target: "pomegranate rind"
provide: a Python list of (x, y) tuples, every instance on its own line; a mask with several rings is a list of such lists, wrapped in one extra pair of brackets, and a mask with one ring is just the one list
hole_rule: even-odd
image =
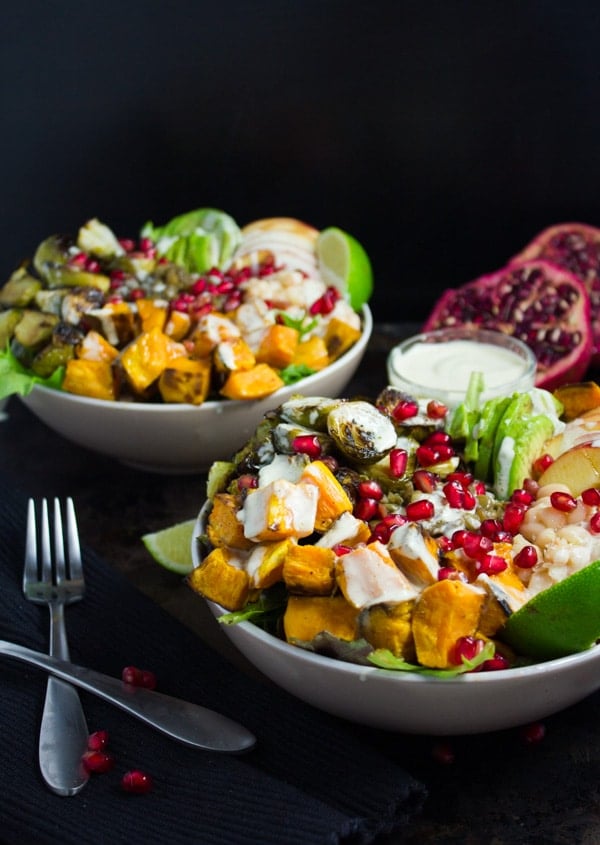
[[(537, 363), (535, 385), (550, 391), (566, 383), (580, 381), (588, 368), (593, 355), (593, 335), (590, 298), (587, 288), (576, 275), (548, 261), (537, 260), (512, 262), (496, 272), (484, 275), (457, 288), (444, 290), (424, 324), (423, 331), (455, 326), (496, 330), (523, 340), (536, 353)], [(556, 312), (544, 307), (544, 286), (571, 292), (572, 304), (564, 311), (564, 296), (556, 297)], [(573, 340), (573, 347), (563, 354), (559, 345), (563, 331)], [(507, 296), (507, 284), (514, 295)], [(548, 362), (542, 354), (551, 357)]]
[(591, 304), (591, 318), (593, 334), (593, 348), (592, 363), (600, 366), (600, 228), (580, 222), (565, 222), (550, 226), (541, 231), (516, 255), (512, 258), (510, 263), (517, 263), (537, 259), (547, 260), (574, 274), (582, 281), (589, 293)]

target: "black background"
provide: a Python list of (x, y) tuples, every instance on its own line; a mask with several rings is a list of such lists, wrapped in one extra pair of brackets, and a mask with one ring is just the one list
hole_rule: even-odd
[(147, 218), (161, 224), (175, 214), (201, 206), (222, 207), (242, 224), (264, 216), (297, 216), (319, 227), (338, 224), (358, 237), (370, 253), (376, 275), (373, 313), (379, 321), (422, 319), (441, 290), (499, 267), (540, 229), (554, 222), (576, 219), (600, 225), (600, 5), (593, 2), (523, 2), (296, 0), (139, 2), (49, 0), (17, 3), (1, 15), (0, 272), (6, 276), (48, 233), (73, 232), (88, 218), (97, 215), (121, 235), (134, 236)]

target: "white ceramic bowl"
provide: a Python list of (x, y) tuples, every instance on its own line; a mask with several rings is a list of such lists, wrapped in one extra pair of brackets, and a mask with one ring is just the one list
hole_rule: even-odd
[(353, 376), (365, 352), (372, 330), (372, 316), (368, 306), (362, 309), (363, 327), (362, 335), (355, 345), (331, 365), (293, 385), (282, 388), (264, 399), (256, 401), (209, 401), (199, 406), (179, 404), (165, 405), (98, 400), (38, 386), (22, 399), (26, 406), (45, 423), (64, 437), (86, 448), (108, 455), (136, 468), (161, 473), (186, 474), (206, 471), (215, 460), (227, 459), (248, 440), (267, 411), (276, 407), (296, 393), (334, 397), (340, 394)]
[[(312, 653), (278, 639), (248, 622), (222, 626), (225, 633), (248, 661), (275, 683), (303, 701), (332, 714), (360, 724), (387, 730), (418, 734), (439, 735), (477, 734), (528, 724), (560, 711), (583, 699), (600, 688), (600, 645), (581, 653), (528, 667), (462, 675), (452, 680), (355, 665)], [(199, 516), (194, 537), (203, 533), (206, 504)], [(218, 604), (207, 602), (216, 619), (226, 612)], [(196, 567), (201, 561), (197, 545), (192, 541), (192, 556)]]

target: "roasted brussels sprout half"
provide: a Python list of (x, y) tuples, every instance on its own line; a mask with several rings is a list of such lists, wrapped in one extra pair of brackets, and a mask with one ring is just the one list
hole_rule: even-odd
[(79, 249), (72, 238), (62, 235), (53, 235), (43, 241), (38, 247), (34, 256), (33, 265), (38, 274), (45, 280), (50, 288), (63, 287), (73, 287), (77, 286), (98, 288), (104, 292), (108, 291), (110, 287), (110, 281), (109, 277), (99, 273), (92, 273), (68, 262)]
[(370, 403), (360, 400), (340, 403), (328, 414), (327, 423), (328, 431), (340, 450), (352, 460), (362, 463), (372, 463), (381, 459), (396, 445), (397, 435), (392, 421)]

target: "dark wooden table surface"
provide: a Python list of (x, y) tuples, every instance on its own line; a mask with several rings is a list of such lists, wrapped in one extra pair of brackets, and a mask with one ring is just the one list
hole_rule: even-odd
[[(386, 736), (377, 738), (398, 753), (407, 769), (426, 784), (431, 794), (423, 814), (401, 838), (382, 840), (388, 843), (463, 843), (467, 845), (508, 845), (514, 843), (557, 843), (591, 845), (600, 842), (600, 694), (595, 695), (578, 705), (545, 721), (546, 735), (541, 743), (529, 744), (518, 729), (480, 736), (455, 737), (447, 742), (430, 737)], [(141, 535), (196, 516), (205, 496), (205, 475), (169, 476), (139, 472), (65, 441), (40, 422), (15, 398), (7, 405), (7, 417), (0, 424), (0, 471), (26, 493), (35, 496), (74, 496), (83, 542), (101, 555), (136, 586), (243, 670), (252, 671), (226, 638), (204, 606), (179, 577), (154, 564), (141, 541)], [(385, 357), (395, 341), (418, 327), (405, 324), (377, 325), (362, 366), (345, 393), (373, 395), (386, 384)]]

